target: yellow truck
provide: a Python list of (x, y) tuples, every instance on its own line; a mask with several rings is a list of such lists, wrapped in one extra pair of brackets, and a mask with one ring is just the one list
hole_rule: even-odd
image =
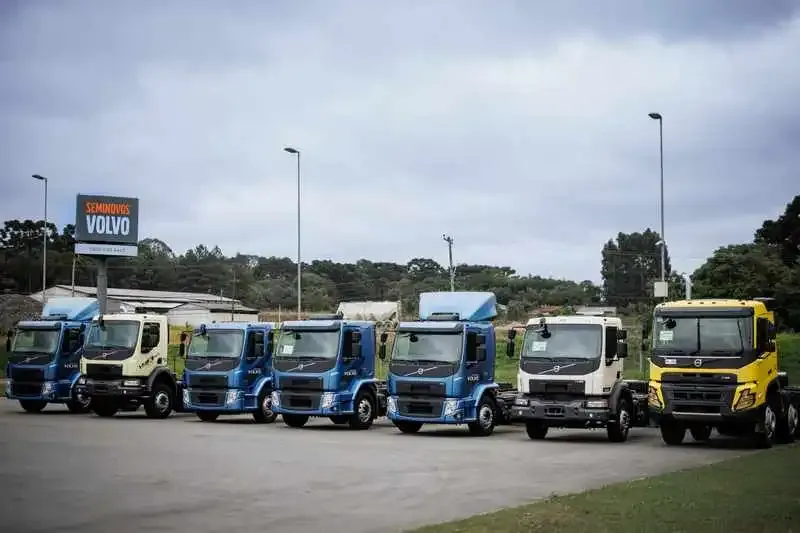
[(652, 325), (652, 349), (649, 366), (648, 403), (650, 417), (659, 427), (663, 441), (668, 445), (681, 445), (688, 430), (695, 441), (708, 441), (714, 428), (721, 435), (748, 438), (758, 447), (767, 448), (774, 444), (793, 442), (798, 430), (798, 410), (800, 406), (800, 389), (789, 386), (787, 374), (779, 371), (773, 298), (754, 298), (750, 300), (718, 299), (672, 301), (657, 305), (654, 310)]

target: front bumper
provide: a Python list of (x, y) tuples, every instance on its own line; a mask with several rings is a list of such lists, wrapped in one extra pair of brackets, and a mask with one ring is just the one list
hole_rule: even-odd
[(184, 410), (189, 411), (222, 412), (233, 414), (250, 412), (257, 409), (256, 401), (255, 397), (247, 396), (244, 390), (236, 389), (205, 389), (187, 388), (183, 390), (182, 395)]
[(335, 392), (303, 392), (291, 390), (278, 390), (271, 393), (272, 408), (275, 413), (326, 417), (353, 414), (352, 394)]
[(395, 395), (388, 398), (387, 407), (387, 417), (393, 421), (402, 421), (456, 425), (471, 422), (475, 420), (473, 400), (469, 399), (426, 397), (402, 396)]
[(651, 420), (658, 424), (667, 419), (690, 423), (695, 422), (716, 425), (749, 423), (755, 421), (759, 418), (759, 412), (763, 402), (757, 405), (754, 395), (752, 404), (744, 408), (734, 409), (734, 400), (738, 399), (736, 385), (724, 387), (696, 385), (677, 383), (665, 383), (651, 382), (648, 395), (648, 409)]
[(71, 384), (71, 380), (52, 381), (30, 382), (17, 381), (10, 379), (4, 379), (4, 396), (9, 399), (14, 400), (31, 400), (61, 403), (71, 400), (72, 396)]
[(150, 392), (146, 381), (134, 378), (105, 380), (90, 378), (80, 378), (76, 386), (76, 391), (81, 394), (91, 397), (109, 397), (140, 398), (149, 396)]
[(512, 420), (539, 420), (555, 426), (560, 425), (574, 427), (582, 427), (603, 426), (615, 419), (607, 404), (603, 405), (603, 400), (594, 400), (600, 403), (595, 407), (589, 407), (586, 399), (578, 399), (566, 401), (555, 401), (523, 396), (516, 399), (512, 409)]

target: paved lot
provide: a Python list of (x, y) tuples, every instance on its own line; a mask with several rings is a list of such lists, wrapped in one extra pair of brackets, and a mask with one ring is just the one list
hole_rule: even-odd
[(635, 431), (625, 445), (607, 443), (604, 432), (558, 431), (545, 442), (529, 442), (521, 427), (503, 427), (490, 438), (470, 438), (465, 430), (433, 427), (417, 435), (401, 435), (384, 421), (368, 432), (353, 432), (321, 420), (304, 429), (289, 429), (280, 420), (272, 426), (256, 426), (246, 417), (230, 417), (213, 424), (201, 423), (190, 415), (176, 415), (164, 421), (147, 420), (139, 413), (122, 414), (113, 419), (100, 419), (90, 415), (71, 415), (59, 406), (50, 406), (40, 415), (23, 414), (15, 402), (0, 399), (0, 482), (5, 490), (0, 509), (3, 531), (80, 531), (84, 533), (137, 530), (211, 532), (260, 530), (305, 533), (340, 530), (352, 533), (390, 531), (462, 517), (559, 493), (579, 491), (612, 482), (715, 461), (747, 452), (721, 440), (717, 445), (665, 448), (653, 429)]

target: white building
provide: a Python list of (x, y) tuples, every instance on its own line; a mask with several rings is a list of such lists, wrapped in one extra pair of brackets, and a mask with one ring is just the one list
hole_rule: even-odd
[[(248, 309), (242, 307), (240, 301), (211, 294), (168, 291), (156, 291), (133, 289), (108, 288), (108, 312), (132, 312), (166, 314), (171, 310), (187, 304), (194, 304), (214, 306), (226, 306), (229, 311), (233, 302), (239, 309)], [(77, 286), (73, 288), (69, 285), (56, 285), (47, 289), (47, 298), (72, 296), (81, 297), (97, 297), (97, 287)], [(35, 300), (42, 302), (42, 291), (30, 295)], [(230, 311), (227, 318), (230, 319)]]
[(180, 305), (169, 310), (166, 314), (170, 324), (183, 326), (187, 325), (192, 328), (197, 327), (202, 323), (223, 322), (258, 322), (258, 310), (241, 305), (237, 302), (233, 303), (229, 302), (188, 303)]

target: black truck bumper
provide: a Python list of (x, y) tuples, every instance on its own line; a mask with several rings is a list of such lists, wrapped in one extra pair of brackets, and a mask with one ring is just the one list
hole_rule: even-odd
[(608, 407), (587, 407), (585, 399), (579, 399), (568, 401), (558, 401), (542, 400), (535, 398), (521, 397), (516, 400), (512, 408), (512, 420), (517, 421), (527, 421), (534, 420), (543, 422), (547, 425), (553, 427), (577, 428), (598, 427), (604, 427), (611, 421), (615, 420), (615, 417)]

